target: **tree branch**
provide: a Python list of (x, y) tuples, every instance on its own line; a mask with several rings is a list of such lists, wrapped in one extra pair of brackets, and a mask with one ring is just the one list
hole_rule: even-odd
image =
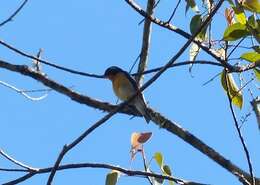
[(14, 86), (2, 81), (0, 81), (0, 84), (13, 90), (18, 93), (22, 95), (26, 98), (33, 101), (39, 101), (47, 97), (48, 94), (47, 93), (39, 97), (32, 97), (27, 94), (22, 90), (19, 89)]
[(28, 1), (29, 0), (24, 0), (24, 1), (12, 15), (2, 22), (0, 23), (0, 27), (5, 25), (7, 23), (13, 20), (13, 19), (22, 9)]
[(6, 158), (6, 159), (19, 166), (25, 169), (26, 169), (31, 172), (35, 172), (39, 170), (38, 169), (30, 167), (31, 166), (26, 165), (19, 161), (13, 158), (7, 154), (1, 149), (0, 150), (0, 155), (1, 155)]
[[(138, 74), (135, 78), (138, 85), (139, 86), (143, 85), (142, 84), (143, 75), (142, 74), (145, 70), (147, 68), (148, 58), (149, 49), (151, 37), (151, 20), (146, 18), (145, 21), (143, 31), (143, 38), (142, 47), (140, 55), (140, 59), (137, 72)], [(155, 0), (148, 0), (147, 3), (147, 7), (146, 11), (148, 15), (152, 15), (155, 3)]]
[[(155, 173), (148, 172), (135, 170), (131, 170), (124, 168), (108, 164), (98, 163), (79, 163), (75, 164), (70, 164), (60, 165), (57, 169), (57, 171), (67, 170), (70, 169), (89, 168), (99, 168), (115, 170), (125, 174), (129, 176), (151, 177), (153, 177), (161, 179), (170, 180), (175, 182), (179, 184), (188, 185), (207, 185), (201, 183), (189, 181), (178, 178), (171, 176), (163, 175)], [(42, 168), (38, 170), (39, 171), (33, 173), (29, 173), (19, 178), (9, 182), (2, 184), (5, 185), (12, 185), (20, 183), (28, 179), (37, 174), (42, 174), (52, 172), (50, 171), (54, 168), (50, 167), (47, 167), (49, 168)]]

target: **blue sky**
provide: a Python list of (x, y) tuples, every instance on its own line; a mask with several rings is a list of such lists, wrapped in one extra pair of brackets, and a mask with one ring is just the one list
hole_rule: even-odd
[[(108, 1), (104, 0), (92, 1), (47, 1), (30, 1), (13, 21), (0, 28), (0, 39), (30, 54), (36, 54), (39, 48), (44, 48), (43, 58), (53, 63), (80, 71), (102, 74), (107, 67), (114, 65), (129, 70), (140, 51), (142, 38), (142, 25), (138, 26), (141, 17), (123, 1)], [(47, 167), (53, 165), (63, 145), (69, 143), (95, 122), (101, 118), (105, 113), (72, 101), (67, 97), (53, 91), (43, 101), (33, 102), (10, 90), (0, 85), (2, 105), (0, 131), (0, 148), (15, 158), (33, 167)], [(144, 92), (146, 98), (150, 106), (170, 119), (175, 121), (243, 169), (247, 171), (247, 163), (233, 123), (228, 104), (228, 100), (221, 86), (219, 77), (205, 87), (201, 85), (222, 70), (218, 67), (197, 65), (193, 67), (193, 78), (188, 71), (188, 66), (170, 69), (166, 72)], [(149, 142), (145, 144), (145, 151), (149, 160), (155, 152), (159, 151), (163, 153), (166, 163), (170, 165), (174, 176), (188, 180), (212, 184), (240, 184), (234, 176), (183, 141), (177, 137), (156, 126), (152, 123), (147, 125), (142, 118), (128, 119), (131, 117), (121, 114), (116, 114), (113, 118), (90, 135), (70, 152), (65, 157), (62, 163), (71, 163), (88, 162), (107, 163), (127, 168), (130, 168), (130, 137), (132, 132), (152, 132), (153, 136)], [(116, 104), (117, 99), (114, 95), (109, 81), (73, 75), (44, 65), (42, 70), (51, 78), (81, 93), (94, 98)], [(151, 69), (165, 64), (180, 48), (186, 40), (175, 34), (153, 24), (153, 29), (148, 68)], [(106, 174), (110, 170), (96, 169), (83, 169), (58, 172), (54, 180), (54, 185), (71, 184), (104, 184)], [(256, 176), (260, 175), (260, 167), (259, 132), (253, 113), (243, 126), (242, 131), (251, 155)], [(0, 80), (7, 82), (21, 89), (40, 89), (45, 88), (41, 83), (15, 73), (0, 69)], [(190, 18), (193, 14), (190, 10), (186, 17), (183, 2), (172, 23), (188, 32)], [(1, 59), (17, 64), (24, 64), (31, 65), (31, 60), (20, 56), (0, 46)], [(2, 7), (0, 13), (0, 20), (4, 20), (22, 2), (15, 0), (2, 2)], [(170, 15), (175, 2), (165, 0), (161, 2), (156, 13), (159, 17), (166, 20)], [(214, 22), (213, 30), (215, 38), (220, 38), (226, 24), (221, 10), (217, 15), (218, 21)], [(119, 179), (118, 185), (143, 184), (149, 184), (145, 179), (136, 177), (128, 177), (124, 176)], [(20, 184), (46, 184), (48, 175), (38, 175)], [(0, 183), (6, 182), (17, 177), (22, 174), (0, 172)], [(235, 108), (239, 119), (251, 110), (250, 104), (246, 102), (241, 112)], [(137, 156), (136, 160), (132, 163), (132, 168), (142, 170), (141, 156)], [(0, 157), (0, 167), (14, 167), (11, 163)], [(188, 50), (177, 61), (184, 61), (189, 59)], [(198, 58), (213, 60), (205, 54), (201, 53)], [(152, 75), (146, 75), (145, 80), (149, 79)], [(249, 96), (248, 92), (244, 91), (245, 96)], [(37, 97), (42, 94), (32, 94)], [(145, 1), (139, 2), (144, 5)], [(254, 90), (255, 96), (258, 92)]]

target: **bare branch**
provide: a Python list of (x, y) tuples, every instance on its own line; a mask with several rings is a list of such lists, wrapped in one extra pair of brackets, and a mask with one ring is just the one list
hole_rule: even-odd
[(30, 167), (31, 166), (26, 165), (19, 161), (13, 158), (7, 154), (1, 149), (0, 150), (0, 155), (1, 155), (7, 159), (8, 160), (17, 165), (30, 171), (30, 172), (34, 172), (38, 171), (38, 169)]
[[(135, 170), (131, 170), (124, 168), (108, 164), (98, 163), (78, 163), (76, 164), (70, 164), (60, 165), (57, 170), (58, 171), (73, 169), (84, 168), (99, 168), (115, 170), (125, 174), (129, 176), (149, 177), (153, 177), (161, 179), (170, 180), (175, 182), (179, 184), (186, 185), (207, 185), (201, 183), (189, 181), (178, 178), (171, 176), (163, 175), (155, 173), (148, 172)], [(3, 184), (6, 185), (12, 185), (17, 184), (24, 181), (37, 174), (42, 174), (52, 172), (50, 171), (54, 168), (49, 167), (47, 168), (43, 168), (39, 169), (39, 171), (33, 173), (29, 173), (19, 178), (9, 182)]]
[(0, 81), (0, 84), (13, 90), (22, 95), (28, 99), (34, 101), (39, 101), (47, 97), (48, 94), (47, 93), (39, 97), (32, 97), (25, 93), (25, 91), (19, 89), (14, 86), (2, 81)]
[(12, 15), (2, 22), (0, 23), (0, 27), (13, 20), (13, 19), (22, 9), (28, 1), (29, 0), (24, 0), (24, 1)]
[(170, 23), (176, 12), (178, 8), (181, 1), (182, 0), (178, 0), (178, 1), (170, 17), (167, 22)]
[[(143, 31), (143, 36), (142, 47), (140, 55), (140, 59), (138, 67), (138, 74), (135, 79), (139, 87), (140, 86), (142, 85), (143, 77), (142, 73), (143, 73), (147, 67), (149, 51), (150, 42), (151, 38), (151, 20), (146, 18), (145, 21)], [(147, 3), (147, 7), (146, 11), (148, 15), (152, 15), (155, 3), (155, 0), (148, 0)]]

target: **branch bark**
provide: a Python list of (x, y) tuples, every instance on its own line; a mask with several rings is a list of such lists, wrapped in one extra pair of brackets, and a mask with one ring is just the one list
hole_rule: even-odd
[[(149, 177), (153, 177), (167, 180), (171, 180), (179, 184), (188, 185), (207, 185), (201, 183), (190, 181), (185, 180), (171, 176), (163, 175), (155, 173), (148, 172), (135, 170), (131, 170), (124, 168), (108, 164), (98, 163), (79, 163), (75, 164), (70, 164), (60, 165), (57, 169), (57, 171), (67, 170), (70, 169), (89, 168), (99, 168), (115, 170), (125, 174), (129, 176), (134, 176)], [(20, 183), (30, 178), (35, 175), (40, 174), (48, 173), (52, 171), (53, 167), (49, 167), (47, 168), (42, 168), (37, 171), (32, 173), (30, 172), (23, 176), (12, 181), (2, 184), (5, 185), (12, 185)]]
[[(143, 81), (143, 73), (147, 67), (149, 51), (151, 36), (152, 25), (151, 24), (151, 20), (146, 18), (144, 23), (143, 34), (143, 38), (142, 47), (140, 55), (140, 59), (138, 67), (138, 72), (137, 70), (138, 75), (135, 77), (137, 82), (138, 86), (141, 86)], [(153, 13), (154, 8), (155, 4), (155, 0), (148, 0), (147, 4), (147, 8), (146, 10), (147, 14), (151, 16)]]

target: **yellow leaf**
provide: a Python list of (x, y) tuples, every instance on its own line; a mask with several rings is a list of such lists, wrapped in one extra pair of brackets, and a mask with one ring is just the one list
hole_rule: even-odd
[(229, 95), (231, 99), (233, 104), (237, 106), (241, 109), (243, 105), (243, 96), (240, 89), (237, 86), (234, 79), (232, 74), (230, 73), (226, 73), (226, 72), (224, 69), (221, 75), (221, 82), (223, 87), (226, 92), (228, 91), (228, 95)]
[(163, 156), (160, 152), (156, 152), (153, 157), (156, 161), (160, 168), (162, 169), (163, 165)]

